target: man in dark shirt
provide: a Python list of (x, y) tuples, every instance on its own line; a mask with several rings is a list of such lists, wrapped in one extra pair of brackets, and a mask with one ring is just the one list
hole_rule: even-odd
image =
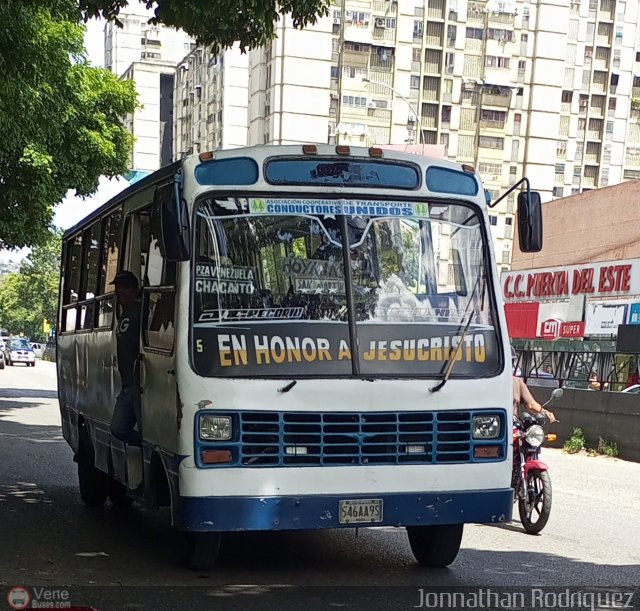
[[(137, 277), (131, 271), (122, 271), (117, 274), (113, 282), (118, 304), (121, 308), (115, 331), (117, 344), (117, 361), (122, 387), (116, 401), (111, 423), (111, 433), (117, 439), (131, 445), (141, 445), (141, 439), (139, 416), (139, 406), (140, 392), (138, 376), (136, 365), (139, 353), (140, 323), (141, 311), (139, 299), (139, 285)], [(138, 423), (138, 431), (133, 427)]]

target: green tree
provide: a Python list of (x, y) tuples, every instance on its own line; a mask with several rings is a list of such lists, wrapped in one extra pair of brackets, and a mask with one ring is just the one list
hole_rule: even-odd
[(42, 340), (46, 339), (42, 324), (46, 320), (53, 326), (55, 321), (58, 304), (58, 294), (61, 242), (62, 231), (58, 230), (50, 230), (43, 245), (34, 248), (32, 252), (22, 263), (18, 273), (8, 274), (0, 278), (0, 325), (13, 334), (23, 334), (33, 340)]
[[(141, 4), (154, 9), (155, 16), (154, 21), (170, 26), (182, 29), (196, 38), (200, 44), (211, 46), (215, 52), (220, 48), (229, 47), (236, 41), (240, 42), (241, 48), (261, 46), (271, 40), (275, 34), (275, 25), (279, 18), (279, 14), (290, 14), (295, 27), (301, 28), (309, 24), (316, 23), (318, 17), (328, 15), (331, 0), (140, 0)], [(79, 0), (79, 4), (85, 18), (102, 16), (109, 20), (116, 20), (121, 9), (125, 6), (135, 4), (135, 0)]]
[(85, 58), (83, 44), (84, 26), (80, 24), (81, 14), (75, 0), (0, 2), (0, 158), (0, 248), (12, 248), (46, 243), (53, 207), (72, 189), (82, 196), (91, 194), (96, 189), (100, 175), (112, 176), (124, 173), (129, 167), (132, 138), (120, 122), (124, 115), (136, 109), (136, 94), (133, 82), (121, 82), (107, 70), (90, 66)]

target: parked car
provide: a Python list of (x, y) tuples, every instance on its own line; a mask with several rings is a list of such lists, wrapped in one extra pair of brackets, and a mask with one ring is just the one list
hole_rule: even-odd
[(36, 358), (42, 358), (45, 346), (45, 345), (40, 343), (34, 342), (30, 344), (33, 349)]
[(4, 369), (5, 367), (5, 362), (4, 351), (0, 351), (0, 370)]
[(13, 338), (8, 340), (5, 344), (4, 356), (7, 364), (11, 366), (17, 363), (24, 363), (28, 366), (35, 367), (35, 354), (33, 349), (27, 339), (19, 338)]
[(634, 394), (640, 394), (640, 384), (637, 384), (630, 386), (621, 391), (621, 392), (625, 393)]

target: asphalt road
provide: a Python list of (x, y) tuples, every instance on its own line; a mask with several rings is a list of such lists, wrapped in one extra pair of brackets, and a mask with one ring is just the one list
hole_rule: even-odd
[[(556, 450), (544, 450), (553, 483), (553, 513), (546, 528), (540, 536), (526, 535), (518, 521), (499, 526), (467, 525), (459, 557), (449, 569), (427, 570), (416, 565), (403, 529), (367, 529), (353, 530), (232, 535), (224, 541), (222, 559), (214, 572), (195, 573), (180, 567), (176, 551), (178, 540), (168, 524), (167, 515), (147, 513), (136, 506), (127, 511), (87, 510), (80, 502), (71, 451), (61, 435), (55, 380), (55, 364), (39, 361), (35, 368), (7, 367), (0, 374), (0, 606), (4, 601), (2, 590), (21, 585), (31, 589), (32, 600), (43, 595), (35, 586), (45, 586), (64, 602), (65, 590), (75, 604), (89, 604), (97, 609), (279, 609), (283, 607), (307, 609), (409, 609), (420, 605), (424, 591), (438, 586), (478, 588), (574, 587), (625, 590), (640, 583), (640, 465), (615, 459), (564, 454)], [(631, 603), (640, 609), (640, 593)]]

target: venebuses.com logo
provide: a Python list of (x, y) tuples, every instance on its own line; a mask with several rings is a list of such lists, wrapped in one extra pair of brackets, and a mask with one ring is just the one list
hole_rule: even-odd
[(29, 592), (25, 587), (17, 586), (8, 591), (7, 598), (8, 605), (11, 609), (20, 610), (28, 608), (31, 601), (31, 598)]

